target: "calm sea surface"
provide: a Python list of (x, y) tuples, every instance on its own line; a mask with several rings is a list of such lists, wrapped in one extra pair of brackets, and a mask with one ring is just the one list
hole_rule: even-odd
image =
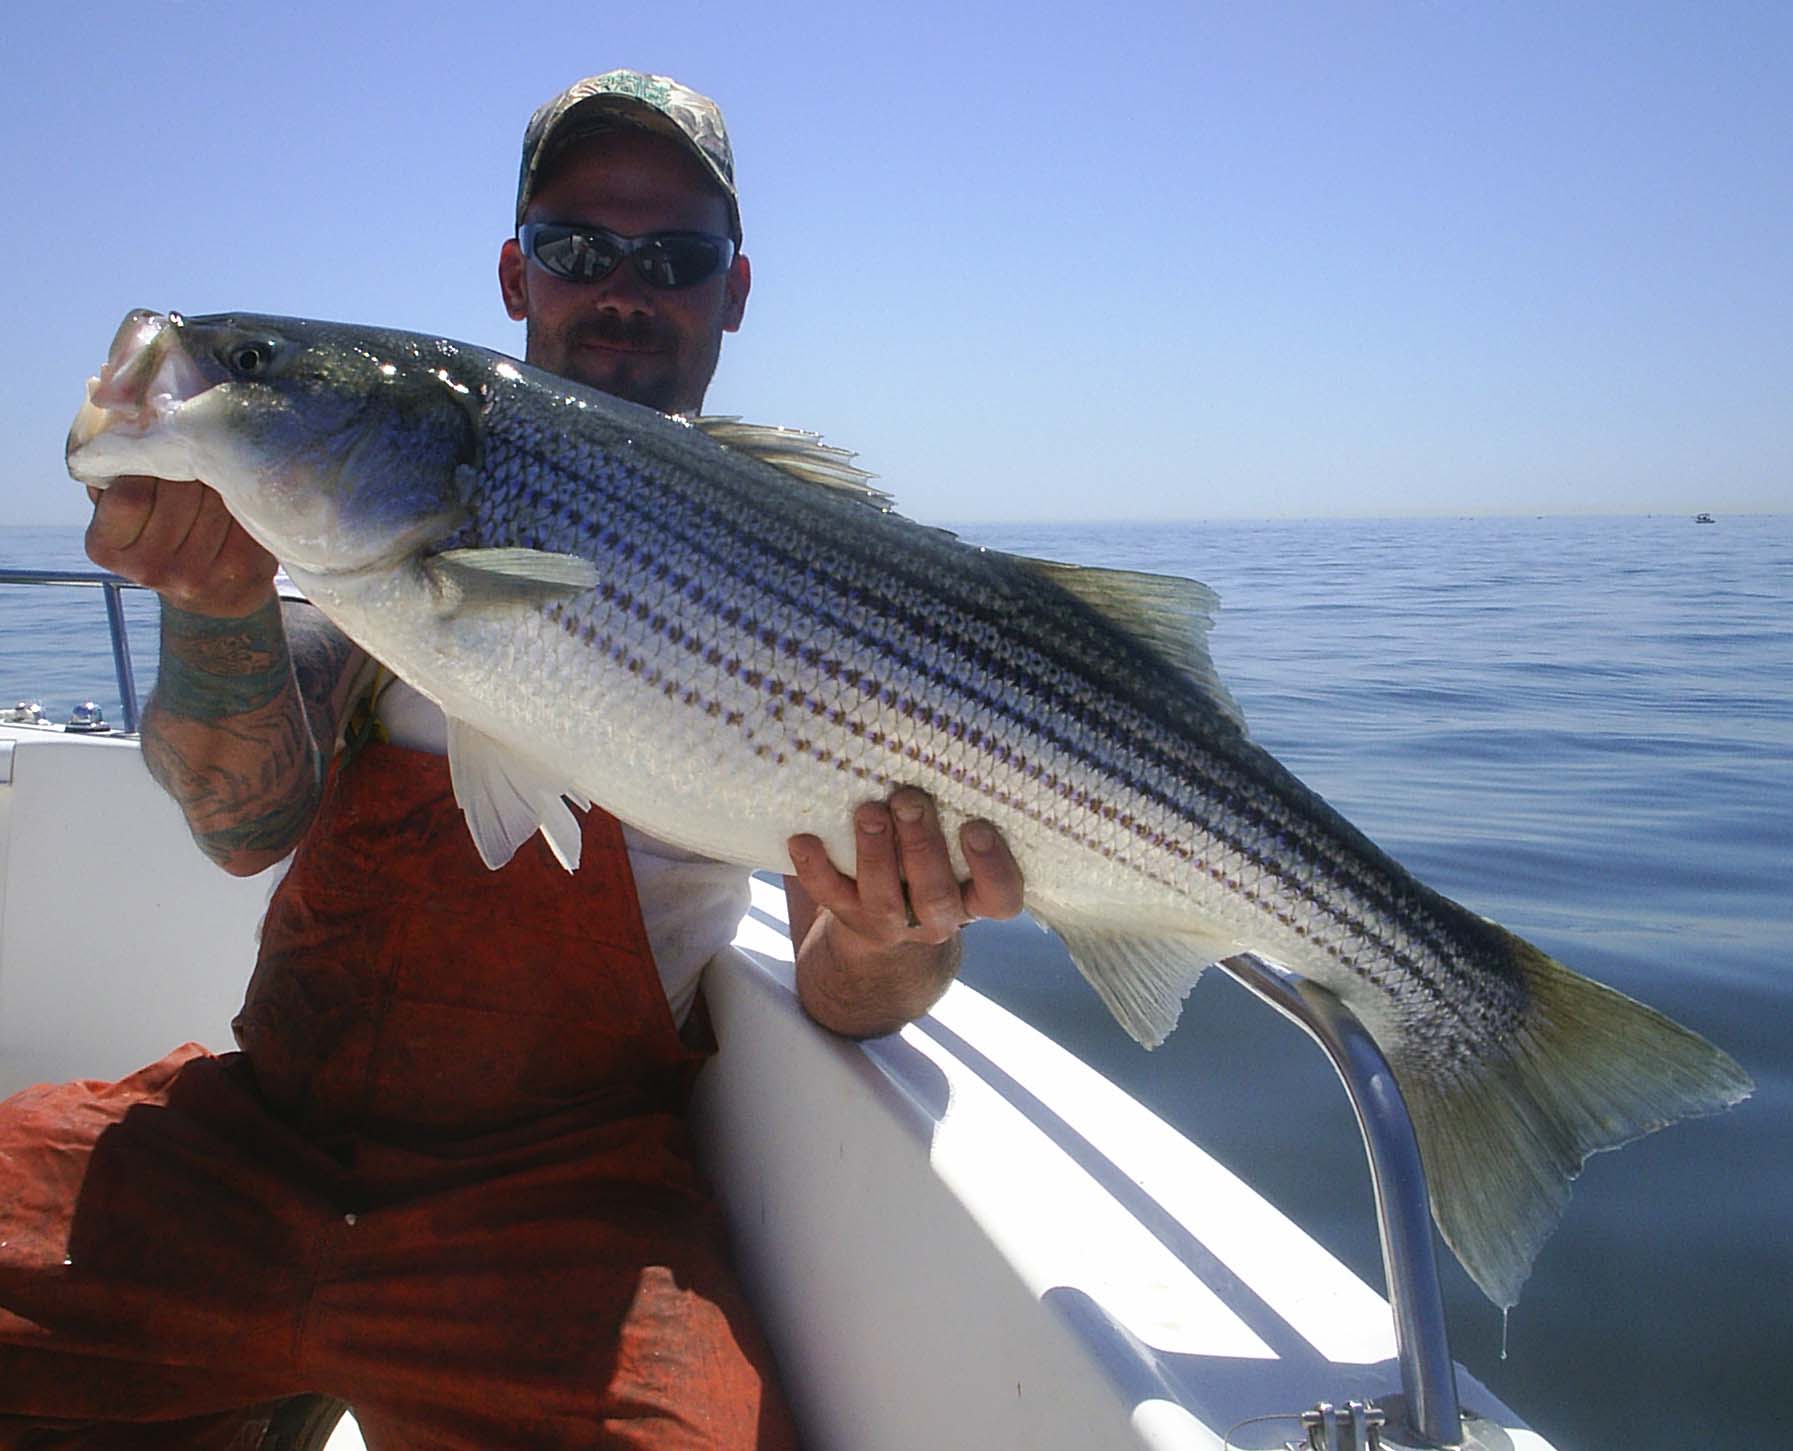
[[(1472, 520), (964, 527), (964, 535), (990, 545), (1080, 562), (1190, 575), (1214, 585), (1225, 602), (1212, 649), (1258, 740), (1433, 886), (1519, 931), (1558, 958), (1660, 1008), (1724, 1046), (1756, 1077), (1757, 1096), (1729, 1114), (1681, 1125), (1591, 1162), (1512, 1319), (1509, 1358), (1500, 1360), (1500, 1318), (1451, 1261), (1445, 1268), (1455, 1354), (1563, 1448), (1790, 1445), (1785, 1383), (1793, 1358), (1793, 739), (1793, 516), (1695, 523), (1685, 518)], [(1243, 1174), (1371, 1282), (1382, 1283), (1367, 1176), (1344, 1096), (1317, 1049), (1219, 974), (1202, 982), (1170, 1042), (1148, 1056), (1114, 1027), (1052, 940), (1025, 924), (980, 926), (968, 976), (979, 987), (1080, 1054)], [(84, 698), (120, 714), (97, 591), (0, 589), (0, 700), (38, 699), (59, 718)], [(0, 564), (84, 565), (77, 530), (0, 530)], [(154, 678), (153, 601), (132, 605), (141, 693)]]

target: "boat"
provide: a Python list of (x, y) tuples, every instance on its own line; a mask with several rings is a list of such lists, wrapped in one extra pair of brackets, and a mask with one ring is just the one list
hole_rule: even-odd
[(1716, 522), (1712, 514), (1705, 512), (1699, 512), (1694, 517), (1695, 524), (1712, 524)]
[[(1076, 1058), (962, 982), (900, 1034), (861, 1043), (834, 1037), (811, 1023), (796, 1000), (783, 892), (758, 879), (733, 944), (707, 967), (703, 986), (721, 1049), (700, 1075), (693, 1112), (703, 1162), (725, 1207), (740, 1271), (775, 1349), (806, 1444), (815, 1451), (1094, 1451), (1465, 1446), (1540, 1451), (1550, 1444), (1449, 1356), (1424, 1188), (1411, 1135), (1380, 1054), (1329, 995), (1252, 958), (1223, 965), (1309, 1032), (1334, 1060), (1366, 1131), (1393, 1305), (1219, 1162)], [(106, 602), (123, 716), (114, 724), (89, 704), (60, 721), (32, 704), (0, 714), (0, 1097), (36, 1082), (125, 1075), (187, 1040), (227, 1049), (270, 885), (221, 873), (190, 844), (180, 813), (142, 767), (122, 579), (96, 571), (0, 570), (0, 584), (97, 587)], [(273, 1441), (286, 1451), (361, 1451), (359, 1432), (340, 1404), (305, 1396), (289, 1404)]]

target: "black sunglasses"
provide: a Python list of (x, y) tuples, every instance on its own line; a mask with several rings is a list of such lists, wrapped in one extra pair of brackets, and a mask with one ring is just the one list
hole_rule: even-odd
[(736, 246), (729, 237), (692, 231), (662, 231), (635, 237), (622, 236), (602, 228), (540, 221), (521, 226), (517, 241), (526, 255), (551, 274), (573, 282), (596, 283), (608, 276), (628, 257), (642, 280), (656, 289), (676, 290), (701, 284), (730, 267)]

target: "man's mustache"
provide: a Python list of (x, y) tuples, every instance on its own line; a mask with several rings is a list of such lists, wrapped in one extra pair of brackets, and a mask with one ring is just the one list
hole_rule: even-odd
[(594, 344), (612, 344), (634, 347), (662, 345), (671, 342), (671, 330), (662, 325), (659, 319), (640, 313), (625, 315), (612, 312), (604, 312), (570, 325), (566, 331), (567, 342), (575, 346)]

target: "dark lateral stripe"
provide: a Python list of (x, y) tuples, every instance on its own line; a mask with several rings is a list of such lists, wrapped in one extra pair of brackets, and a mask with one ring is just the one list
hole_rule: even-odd
[[(1193, 861), (1193, 854), (1177, 846), (1176, 851), (1214, 879), (1278, 918), (1284, 925), (1304, 937), (1312, 935), (1300, 928), (1292, 913), (1276, 904), (1280, 899), (1250, 890), (1204, 862)], [(1225, 847), (1256, 867), (1260, 876), (1295, 887), (1293, 894), (1309, 901), (1300, 890), (1301, 884), (1276, 860), (1255, 851), (1242, 840), (1227, 841), (1223, 833), (1216, 832)], [(1349, 952), (1334, 942), (1321, 943), (1346, 968), (1380, 986), (1385, 986), (1383, 974), (1360, 965), (1357, 960), (1358, 955), (1374, 955), (1369, 951)], [(1360, 925), (1350, 914), (1324, 899), (1314, 899), (1313, 906), (1361, 942), (1365, 937)], [(616, 602), (658, 633), (669, 634), (664, 616), (649, 617), (649, 605), (626, 596)], [(1436, 991), (1424, 966), (1397, 949), (1395, 965), (1406, 968), (1421, 990), (1443, 999)], [(776, 637), (766, 636), (761, 641), (769, 646), (780, 644), (784, 655), (795, 663), (798, 647), (793, 640), (776, 641)], [(1188, 809), (1148, 789), (1138, 794), (1158, 797), (1164, 808), (1184, 815)], [(749, 671), (744, 677), (745, 683), (757, 690), (761, 681)], [(1069, 743), (1060, 738), (1053, 743), (1076, 759), (1076, 753), (1068, 749)], [(775, 681), (766, 687), (775, 696), (778, 691)], [(1047, 789), (1055, 789), (1056, 781), (1047, 781)], [(1064, 787), (1060, 794), (1068, 794), (1076, 788)], [(912, 716), (916, 710), (911, 706), (903, 712)], [(614, 596), (614, 588), (606, 588), (605, 595)], [(1130, 782), (1137, 792), (1142, 783)], [(1364, 942), (1364, 949), (1372, 949), (1373, 943)], [(934, 724), (940, 724), (943, 718), (937, 714)], [(1180, 884), (1167, 882), (1174, 887)]]
[[(1079, 754), (1097, 768), (1152, 792), (1152, 776), (1128, 772), (1121, 763), (1131, 753), (1165, 776), (1200, 779), (1218, 804), (1333, 865), (1335, 875), (1362, 894), (1374, 909), (1392, 912), (1400, 904), (1385, 889), (1377, 864), (1335, 854), (1324, 823), (1312, 820), (1305, 802), (1280, 799), (1269, 782), (1244, 778), (1248, 789), (1239, 791), (1207, 769), (1205, 756), (1181, 737), (1189, 727), (1188, 702), (1161, 687), (1146, 689), (1160, 668), (1133, 646), (1121, 652), (1072, 650), (1069, 636), (1012, 642), (1020, 648), (1010, 657), (996, 655), (983, 641), (1001, 635), (1015, 605), (998, 590), (967, 589), (964, 576), (920, 547), (887, 550), (884, 537), (866, 529), (822, 534), (831, 514), (782, 513), (690, 478), (679, 491), (691, 517), (693, 533), (679, 533), (694, 549), (705, 550), (703, 520), (730, 541), (756, 541), (774, 569), (802, 577), (896, 620), (915, 620), (917, 601), (936, 601), (927, 622), (946, 649), (964, 663), (959, 688), (972, 695), (967, 675), (1023, 677), (1050, 713), (1057, 711), (1090, 733)], [(829, 621), (910, 670), (926, 674), (926, 663), (907, 639), (854, 631), (836, 609)], [(1036, 600), (1046, 594), (1042, 583), (987, 554), (988, 564), (1009, 570), (1008, 583)], [(762, 577), (755, 586), (805, 613), (816, 611), (818, 600), (780, 589)], [(976, 695), (980, 704), (1020, 723), (1004, 696)], [(1260, 786), (1283, 810), (1278, 818), (1267, 817), (1252, 786)], [(1054, 594), (1059, 607), (1093, 619), (1079, 603)], [(1099, 706), (1076, 691), (1085, 682), (1104, 698)], [(1164, 805), (1187, 812), (1189, 803), (1166, 798)], [(1105, 759), (1089, 750), (1095, 744), (1110, 745)], [(1453, 944), (1437, 936), (1433, 948), (1448, 952)], [(1116, 714), (1108, 702), (1125, 703), (1129, 714)], [(849, 517), (862, 506), (843, 505)], [(795, 545), (782, 535), (797, 533)]]
[[(1343, 893), (1306, 896), (1301, 882), (1277, 860), (1258, 853), (1239, 836), (1228, 834), (1223, 820), (1208, 827), (1229, 850), (1253, 862), (1260, 872), (1288, 885), (1363, 945), (1361, 952), (1334, 951), (1343, 965), (1362, 976), (1381, 977), (1356, 963), (1357, 956), (1382, 956), (1409, 975), (1422, 992), (1446, 1002), (1425, 963), (1381, 936), (1378, 929), (1397, 920), (1398, 903), (1372, 874), (1349, 859), (1309, 850), (1310, 857), (1324, 857)], [(842, 620), (830, 620), (831, 627), (935, 686), (949, 689), (1027, 731), (1038, 734), (1094, 772), (1115, 777), (1138, 793), (1185, 817), (1201, 815), (1189, 802), (1164, 791), (1152, 777), (1123, 769), (1117, 762), (1102, 760), (1050, 724), (1019, 715), (1002, 696), (976, 690), (970, 683), (930, 675), (925, 658), (902, 643)], [(1297, 811), (1280, 800), (1281, 813), (1265, 812), (1247, 779), (1237, 787), (1203, 769), (1203, 758), (1181, 751), (1166, 755), (1157, 736), (1141, 731), (1127, 741), (1140, 755), (1157, 756), (1173, 775), (1186, 775), (1215, 802), (1262, 835), (1299, 848), (1309, 836)], [(654, 497), (655, 490), (640, 490), (612, 500), (654, 534), (671, 535), (665, 550), (639, 548), (613, 525), (597, 541), (629, 562), (638, 556), (649, 563), (650, 578), (668, 579), (671, 569), (664, 555), (682, 548), (730, 576), (732, 562), (710, 542), (714, 534), (668, 530), (668, 514), (636, 506), (636, 500)], [(776, 603), (812, 616), (816, 603), (760, 579), (752, 587)], [(1406, 924), (1411, 935), (1433, 939), (1434, 951), (1448, 957), (1454, 944), (1439, 936), (1436, 924), (1424, 914)], [(1079, 717), (1095, 741), (1101, 739), (1078, 696), (1056, 691), (1053, 703), (1068, 717)], [(762, 635), (762, 641), (797, 659), (802, 647), (797, 641)], [(999, 677), (1014, 670), (1021, 662), (986, 656), (988, 673)], [(803, 563), (788, 556), (767, 561), (793, 575), (802, 575)], [(1112, 731), (1123, 723), (1108, 713), (1102, 723)], [(1077, 673), (1066, 662), (1052, 673)], [(892, 597), (889, 610), (896, 614), (901, 603)], [(1035, 688), (1050, 689), (1048, 682), (1035, 681)], [(1313, 845), (1325, 846), (1323, 835)]]
[[(992, 759), (1071, 808), (1115, 823), (1148, 850), (1167, 853), (1327, 953), (1343, 968), (1387, 993), (1399, 990), (1387, 973), (1358, 959), (1387, 957), (1389, 966), (1405, 970), (1416, 988), (1453, 1016), (1461, 1016), (1421, 963), (1366, 936), (1352, 916), (1324, 898), (1309, 896), (1285, 865), (1210, 826), (1203, 827), (1222, 851), (1203, 855), (1178, 838), (1150, 830), (1147, 822), (1073, 779), (1062, 778), (1008, 742), (989, 741), (1002, 754)], [(782, 723), (787, 705), (804, 710), (822, 724), (846, 729), (873, 749), (952, 778), (985, 799), (1009, 808), (1101, 855), (1113, 858), (1118, 854), (1091, 831), (1076, 829), (1070, 816), (1052, 816), (1029, 797), (1005, 789), (960, 767), (951, 768), (895, 733), (865, 728), (802, 685), (791, 685), (732, 654), (725, 658), (720, 647), (609, 580), (597, 592), (606, 604), (662, 641), (739, 681), (767, 701), (763, 716)], [(724, 724), (751, 736), (754, 721), (738, 708), (725, 711), (720, 701), (678, 688), (679, 682), (615, 635), (601, 634), (589, 616), (555, 606), (551, 612), (567, 630), (683, 704), (725, 717)], [(952, 712), (918, 702), (911, 691), (896, 697), (891, 705), (904, 719), (966, 738)], [(897, 778), (865, 768), (798, 734), (791, 748), (885, 787)], [(805, 651), (800, 661), (797, 641), (761, 638), (797, 667), (840, 672), (839, 664)], [(1343, 943), (1305, 927), (1291, 906), (1291, 899), (1315, 910), (1345, 931)], [(1129, 856), (1129, 868), (1172, 891), (1186, 891), (1186, 882)], [(1186, 808), (1124, 780), (1121, 787), (1185, 820)], [(1257, 886), (1225, 871), (1212, 858), (1230, 853), (1256, 872)], [(784, 764), (784, 751), (764, 741), (753, 744), (754, 755)], [(1046, 741), (1091, 775), (1102, 776), (1062, 741)], [(1290, 889), (1280, 893), (1261, 889), (1266, 882)], [(1031, 723), (1021, 722), (1027, 735), (1040, 734)], [(964, 693), (954, 682), (941, 682), (948, 689)]]
[[(783, 723), (785, 705), (796, 705), (826, 725), (844, 726), (873, 750), (952, 778), (976, 794), (1029, 818), (1046, 830), (1108, 859), (1122, 859), (1100, 836), (1072, 825), (1073, 816), (1055, 816), (1031, 798), (1000, 787), (962, 767), (947, 768), (940, 758), (895, 734), (862, 728), (823, 701), (790, 689), (736, 659), (721, 663), (731, 677), (775, 703), (763, 715)], [(1072, 807), (1121, 824), (1143, 846), (1167, 853), (1286, 927), (1287, 931), (1318, 946), (1343, 968), (1389, 995), (1399, 991), (1384, 972), (1362, 965), (1346, 947), (1313, 932), (1298, 920), (1287, 898), (1263, 891), (1195, 853), (1186, 843), (1161, 832), (1149, 835), (1144, 822), (1109, 805), (1105, 812), (1097, 793), (1055, 776), (1017, 752), (1011, 761), (1020, 775)], [(754, 730), (747, 712), (680, 687), (680, 679), (631, 648), (626, 640), (600, 634), (594, 623), (566, 613), (560, 626), (673, 700), (702, 711), (749, 738)], [(794, 734), (790, 748), (881, 787), (890, 787), (898, 778)], [(1186, 883), (1133, 857), (1125, 857), (1127, 867), (1168, 890), (1183, 891)], [(1465, 1013), (1423, 978), (1414, 983), (1444, 1012), (1465, 1023)], [(706, 646), (692, 634), (677, 637), (655, 625), (650, 631), (691, 654)], [(1285, 881), (1276, 865), (1242, 851), (1243, 860), (1260, 869), (1260, 880)], [(788, 755), (762, 740), (751, 747), (756, 756), (783, 767)], [(897, 711), (914, 720), (924, 713), (919, 704), (908, 700)], [(1324, 903), (1298, 897), (1344, 925), (1349, 925)], [(635, 609), (625, 612), (644, 623)]]
[[(960, 632), (948, 632), (944, 651), (996, 680), (1022, 678), (1033, 693), (1044, 697), (1048, 715), (1056, 711), (1088, 731), (1088, 742), (1078, 751), (1069, 735), (1017, 712), (1010, 694), (976, 690), (965, 678), (946, 680), (928, 669), (927, 651), (916, 649), (908, 635), (888, 635), (852, 624), (838, 606), (819, 621), (905, 672), (951, 687), (980, 706), (1026, 729), (1043, 729), (1062, 747), (1108, 774), (1130, 780), (1138, 789), (1151, 790), (1151, 777), (1127, 772), (1117, 759), (1099, 759), (1088, 748), (1121, 731), (1114, 755), (1137, 754), (1169, 775), (1200, 773), (1201, 756), (1167, 747), (1167, 734), (1097, 710), (1069, 689), (1056, 688), (1052, 678), (1089, 674), (1087, 659), (1029, 660), (1037, 652), (1025, 645), (1020, 658), (1003, 658), (986, 650)], [(735, 517), (710, 507), (704, 497), (693, 492), (690, 514), (711, 519), (711, 529), (670, 527), (688, 522), (680, 512), (651, 509), (652, 489), (613, 495), (610, 504), (644, 528), (626, 530), (614, 522), (591, 539), (599, 553), (614, 555), (627, 565), (641, 560), (650, 576), (702, 607), (709, 600), (691, 587), (692, 575), (674, 575), (665, 555), (682, 549), (727, 579), (736, 573), (739, 551)], [(821, 600), (794, 589), (776, 587), (761, 574), (747, 586), (776, 604), (815, 618)], [(808, 561), (777, 552), (769, 541), (764, 551), (775, 570), (801, 576)], [(895, 620), (914, 616), (913, 600), (881, 595), (885, 613)], [(730, 627), (740, 623), (728, 613), (734, 607), (718, 589), (713, 611)], [(636, 542), (648, 531), (668, 536), (670, 548), (655, 549)], [(1252, 797), (1242, 794), (1228, 804), (1246, 816), (1258, 815)], [(802, 645), (766, 637), (763, 641), (801, 659)], [(552, 459), (532, 451), (542, 468), (557, 469)], [(967, 602), (954, 600), (943, 613), (949, 621), (954, 609)], [(1288, 824), (1299, 837), (1300, 819), (1292, 813)], [(1164, 805), (1186, 811), (1187, 805), (1166, 797)], [(524, 538), (516, 542), (540, 545), (551, 541)]]
[[(852, 623), (838, 607), (820, 622), (933, 689), (948, 691), (1056, 747), (1093, 774), (1104, 776), (1181, 817), (1205, 820), (1205, 829), (1267, 876), (1286, 884), (1365, 946), (1361, 954), (1336, 953), (1342, 964), (1362, 976), (1372, 976), (1354, 957), (1383, 955), (1429, 996), (1448, 1003), (1426, 964), (1388, 939), (1382, 929), (1405, 930), (1448, 961), (1457, 947), (1427, 912), (1405, 919), (1395, 892), (1372, 865), (1330, 853), (1323, 824), (1305, 822), (1299, 810), (1241, 772), (1230, 779), (1215, 774), (1206, 755), (1143, 720), (1130, 690), (1120, 690), (1114, 702), (1131, 708), (1100, 712), (1061, 680), (1100, 687), (1125, 679), (1084, 654), (1051, 655), (1025, 644), (1019, 658), (998, 656), (961, 629), (949, 630), (934, 652)], [(743, 534), (763, 540), (759, 553), (769, 567), (748, 586), (772, 604), (815, 618), (819, 601), (773, 583), (781, 574), (802, 580), (828, 552), (800, 560), (767, 533), (767, 519), (711, 507), (718, 493), (689, 490), (689, 510), (666, 509), (656, 488), (614, 491), (604, 502), (643, 528), (639, 531), (618, 521), (597, 533), (597, 550), (625, 565), (639, 564), (650, 580), (682, 593), (701, 608), (736, 608), (721, 589), (706, 589), (690, 573), (678, 574), (666, 555), (685, 553), (737, 585)], [(866, 587), (881, 576), (908, 580), (917, 594), (954, 579), (950, 571), (907, 572), (895, 557), (866, 565), (864, 579), (833, 571), (835, 582), (859, 590), (867, 613), (897, 620), (914, 614), (914, 600)], [(1028, 689), (1045, 697), (1045, 719), (1021, 715), (1009, 696), (930, 669), (929, 655), (995, 681), (1026, 672)], [(1315, 863), (1324, 861), (1336, 889), (1308, 897), (1294, 872), (1248, 845), (1248, 834), (1295, 848)], [(927, 613), (942, 627), (961, 615), (990, 624), (981, 602), (956, 590)], [(1192, 787), (1206, 810), (1164, 787), (1159, 776), (1124, 766), (1129, 754)], [(771, 632), (760, 639), (794, 661), (802, 661), (805, 643)], [(520, 451), (564, 479), (561, 468), (537, 449)], [(557, 521), (578, 534), (589, 521), (567, 512)], [(667, 539), (658, 549), (639, 543), (642, 533)], [(1050, 718), (1056, 711), (1074, 729), (1057, 729)], [(545, 537), (516, 542), (553, 546), (562, 542)], [(544, 500), (557, 491), (537, 491)]]
[[(1117, 851), (1093, 832), (1075, 827), (1070, 816), (1053, 816), (1035, 800), (980, 778), (962, 765), (949, 767), (938, 756), (891, 732), (855, 729), (841, 714), (815, 698), (796, 700), (770, 679), (736, 661), (730, 675), (765, 697), (792, 701), (823, 723), (845, 728), (872, 749), (952, 779), (978, 795), (1033, 820), (1044, 829), (1108, 859), (1122, 859)], [(1163, 832), (1148, 833), (1144, 822), (1103, 803), (1095, 792), (1054, 776), (1042, 781), (1043, 769), (1017, 753), (1012, 762), (1024, 778), (1038, 782), (1072, 808), (1121, 825), (1142, 844), (1172, 856), (1305, 937), (1307, 933), (1278, 901), (1203, 859), (1187, 844)], [(595, 625), (555, 606), (549, 612), (563, 629), (683, 707), (697, 709), (750, 739), (754, 730), (746, 712), (688, 688), (619, 636), (600, 634)], [(790, 748), (884, 788), (897, 784), (898, 776), (873, 769), (802, 736), (792, 736)], [(1168, 890), (1185, 891), (1186, 882), (1128, 856), (1127, 867)], [(787, 753), (764, 741), (752, 744), (754, 756), (786, 765)], [(665, 636), (677, 648), (694, 651), (702, 646), (694, 639), (675, 640)], [(782, 706), (774, 706), (765, 715), (782, 722)], [(1326, 949), (1348, 966), (1345, 955), (1329, 945)], [(904, 714), (916, 716), (920, 710), (912, 702)]]

